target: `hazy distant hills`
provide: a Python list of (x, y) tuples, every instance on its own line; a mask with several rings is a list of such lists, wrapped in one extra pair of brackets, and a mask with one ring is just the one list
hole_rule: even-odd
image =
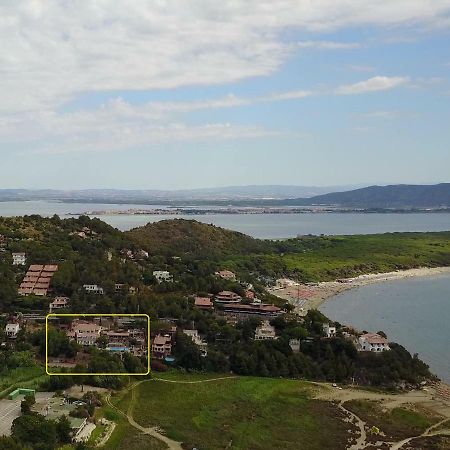
[(303, 198), (286, 200), (283, 204), (290, 205), (303, 206), (323, 205), (356, 208), (429, 208), (450, 207), (450, 183), (443, 183), (434, 185), (402, 185), (372, 186), (344, 192), (339, 192), (329, 193), (312, 197), (307, 199)]
[(252, 186), (236, 186), (215, 188), (184, 190), (121, 190), (109, 189), (65, 190), (38, 190), (8, 189), (0, 190), (0, 201), (39, 200), (49, 200), (69, 202), (92, 203), (110, 203), (158, 205), (158, 204), (177, 205), (266, 206), (328, 206), (346, 208), (379, 209), (450, 208), (450, 182), (432, 185), (400, 185), (372, 186), (355, 189), (350, 186), (339, 186), (319, 187), (274, 185)]

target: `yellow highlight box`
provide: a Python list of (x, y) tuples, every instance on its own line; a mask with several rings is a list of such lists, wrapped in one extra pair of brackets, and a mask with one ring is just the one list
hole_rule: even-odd
[[(80, 314), (60, 313), (62, 314), (55, 313), (51, 313), (46, 315), (46, 322), (45, 326), (46, 330), (46, 348), (45, 363), (46, 373), (51, 376), (62, 376), (66, 375), (73, 376), (79, 375), (88, 376), (134, 376), (138, 375), (139, 376), (148, 375), (150, 372), (150, 356), (151, 352), (150, 343), (150, 317), (146, 314), (96, 314)], [(147, 343), (148, 347), (147, 354), (147, 372), (143, 373), (72, 373), (71, 372), (65, 373), (61, 373), (49, 372), (48, 367), (48, 320), (52, 317), (77, 317), (81, 318), (86, 317), (139, 317), (147, 319)]]

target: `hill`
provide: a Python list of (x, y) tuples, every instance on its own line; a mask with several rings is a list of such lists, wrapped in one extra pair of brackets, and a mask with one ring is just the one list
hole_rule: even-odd
[(402, 185), (372, 186), (344, 192), (329, 193), (312, 197), (308, 199), (302, 198), (285, 200), (282, 204), (296, 206), (330, 205), (344, 207), (369, 208), (427, 208), (450, 207), (450, 183), (442, 183), (434, 185)]
[(235, 254), (245, 254), (266, 252), (271, 247), (271, 243), (256, 239), (239, 232), (227, 230), (213, 225), (205, 224), (193, 220), (175, 219), (173, 220), (165, 220), (130, 230), (125, 234), (151, 254), (167, 256), (181, 256), (187, 254), (191, 256), (212, 258)]

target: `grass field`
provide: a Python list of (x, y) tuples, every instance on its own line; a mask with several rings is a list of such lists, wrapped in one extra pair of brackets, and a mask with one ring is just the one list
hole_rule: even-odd
[(35, 366), (31, 367), (23, 367), (10, 370), (8, 373), (0, 375), (0, 398), (4, 397), (12, 390), (18, 387), (36, 388), (47, 376), (42, 366)]
[[(298, 449), (300, 442), (303, 450), (319, 450), (325, 448), (344, 448), (348, 437), (347, 430), (351, 426), (342, 422), (340, 413), (332, 404), (311, 399), (308, 384), (299, 381), (247, 377), (195, 384), (178, 384), (159, 381), (151, 381), (143, 383), (136, 388), (138, 401), (133, 411), (134, 419), (143, 427), (160, 426), (170, 438), (185, 443), (187, 449), (196, 447), (206, 450), (229, 448), (238, 449), (267, 450), (272, 449)], [(200, 377), (170, 375), (166, 378), (198, 381)]]
[(350, 277), (366, 273), (387, 272), (400, 269), (422, 267), (450, 266), (450, 233), (396, 233), (372, 235), (363, 235), (335, 237), (311, 238), (310, 245), (298, 252), (288, 252), (282, 256), (282, 260), (289, 271), (298, 271), (299, 275), (308, 280), (322, 281), (331, 280), (341, 277)]

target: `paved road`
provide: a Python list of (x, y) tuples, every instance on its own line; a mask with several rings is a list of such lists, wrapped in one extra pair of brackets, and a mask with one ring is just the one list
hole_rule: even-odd
[(20, 407), (22, 398), (21, 395), (18, 399), (14, 400), (8, 400), (6, 399), (0, 400), (0, 436), (4, 435), (8, 437), (11, 433), (11, 428), (13, 420), (21, 415), (21, 411)]

